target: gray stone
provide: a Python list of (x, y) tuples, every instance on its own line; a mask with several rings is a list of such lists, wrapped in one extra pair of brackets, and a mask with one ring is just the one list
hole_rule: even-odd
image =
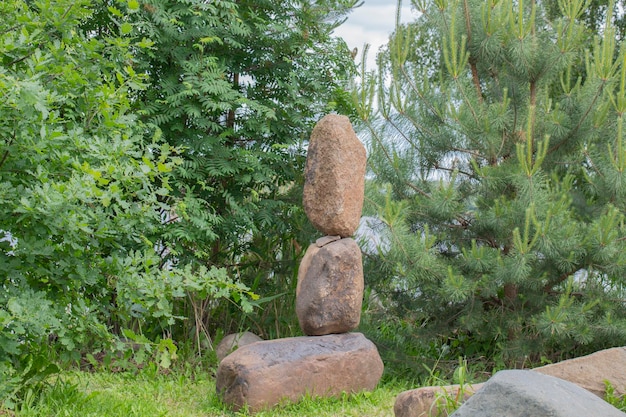
[(296, 291), (296, 313), (303, 332), (308, 335), (320, 335), (349, 332), (359, 326), (363, 297), (364, 283), (361, 251), (357, 243), (352, 238), (344, 238), (324, 245), (320, 247), (316, 244), (311, 245), (307, 250), (301, 262), (298, 272), (298, 281)]
[(596, 352), (592, 354), (532, 369), (535, 371), (569, 381), (589, 391), (598, 396), (603, 398), (605, 394), (605, 381), (611, 383), (617, 395), (623, 395), (626, 391), (626, 347), (617, 347)]
[(327, 115), (318, 122), (312, 132), (309, 145), (305, 170), (305, 181), (303, 193), (303, 206), (307, 216), (316, 229), (327, 235), (338, 235), (345, 237), (353, 235), (359, 224), (363, 204), (366, 163), (366, 150), (357, 137), (348, 118), (344, 116), (334, 115)]
[(253, 333), (246, 331), (247, 332), (242, 332), (230, 334), (224, 337), (217, 346), (215, 350), (218, 361), (222, 361), (224, 358), (237, 349), (248, 344), (263, 340), (262, 338)]
[(456, 417), (519, 417), (538, 416), (561, 417), (625, 417), (626, 414), (589, 392), (570, 382), (529, 370), (508, 370), (498, 372), (490, 379), (451, 416)]
[(324, 397), (338, 396), (344, 393), (353, 393), (374, 390), (383, 372), (383, 363), (374, 344), (359, 333), (346, 333), (346, 334), (311, 337), (299, 337), (257, 342), (240, 348), (225, 358), (218, 367), (216, 383), (217, 394), (223, 401), (238, 410), (246, 405), (251, 412), (267, 409), (286, 401), (299, 401), (303, 396)]

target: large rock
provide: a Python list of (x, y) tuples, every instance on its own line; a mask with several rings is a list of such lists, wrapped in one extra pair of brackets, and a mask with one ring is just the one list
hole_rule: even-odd
[(509, 370), (498, 372), (489, 380), (451, 416), (456, 417), (518, 417), (539, 416), (562, 417), (626, 417), (626, 414), (584, 389), (570, 382), (529, 370)]
[(285, 400), (297, 401), (306, 395), (328, 397), (374, 389), (382, 375), (383, 365), (375, 345), (358, 332), (345, 334), (310, 337), (299, 337), (257, 342), (240, 348), (225, 358), (220, 364), (217, 372), (216, 389), (220, 398), (237, 410), (247, 404), (249, 411), (257, 411), (274, 406)]
[(580, 357), (533, 369), (534, 371), (560, 378), (571, 382), (589, 391), (598, 396), (603, 398), (605, 394), (605, 381), (608, 381), (615, 389), (616, 394), (623, 395), (626, 391), (626, 347), (617, 347), (596, 352), (586, 356)]
[(234, 351), (241, 347), (258, 341), (262, 341), (263, 339), (255, 334), (248, 331), (242, 332), (230, 334), (224, 337), (217, 346), (215, 350), (218, 361), (221, 361), (227, 356)]
[(465, 385), (461, 391), (460, 385), (438, 386), (431, 386), (405, 391), (399, 394), (396, 398), (394, 405), (394, 415), (397, 417), (417, 417), (448, 416), (447, 412), (445, 411), (446, 399), (450, 398), (462, 402), (466, 400), (478, 390), (482, 387), (482, 383), (477, 384)]
[(305, 170), (305, 178), (303, 204), (305, 212), (315, 228), (327, 235), (338, 235), (345, 237), (353, 235), (359, 225), (364, 197), (364, 187), (366, 163), (366, 152), (364, 146), (358, 139), (348, 118), (344, 116), (334, 115), (327, 115), (318, 122), (312, 132), (309, 145)]
[(357, 243), (350, 238), (336, 240), (326, 237), (320, 239), (308, 248), (301, 262), (298, 272), (298, 281), (296, 291), (296, 313), (303, 332), (308, 335), (322, 335), (348, 332), (356, 328), (359, 324), (362, 304), (364, 283), (361, 251)]
[[(624, 395), (626, 391), (626, 347), (617, 347), (596, 352), (592, 354), (532, 369), (533, 371), (552, 376), (571, 382), (585, 389), (601, 398), (605, 396), (605, 381), (609, 382), (614, 388), (617, 395)], [(436, 408), (435, 400), (438, 392), (444, 390), (456, 394), (456, 386), (448, 386), (446, 387), (425, 387), (403, 392), (397, 396), (394, 408), (395, 417), (419, 417), (428, 416), (428, 411)], [(480, 388), (483, 384), (475, 384), (466, 392), (470, 394)]]

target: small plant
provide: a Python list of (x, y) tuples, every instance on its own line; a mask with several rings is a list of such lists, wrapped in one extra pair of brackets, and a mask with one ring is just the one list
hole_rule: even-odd
[(21, 402), (27, 399), (35, 398), (39, 392), (47, 386), (48, 377), (58, 372), (59, 370), (58, 366), (50, 362), (49, 358), (44, 355), (43, 352), (21, 355), (14, 363), (14, 367), (10, 368), (0, 362), (0, 416), (5, 410), (15, 410)]
[(85, 361), (89, 366), (95, 370), (104, 370), (110, 372), (132, 371), (142, 369), (146, 366), (152, 366), (156, 369), (162, 372), (168, 372), (178, 357), (178, 347), (171, 338), (161, 338), (155, 341), (150, 340), (141, 334), (137, 334), (129, 329), (122, 329), (123, 336), (116, 341), (110, 350), (106, 352), (91, 353), (85, 354)]
[(607, 380), (605, 380), (605, 395), (604, 400), (615, 407), (622, 411), (626, 412), (626, 395), (619, 395), (616, 391), (614, 386)]
[[(454, 382), (456, 386), (448, 387), (442, 387), (435, 395), (435, 400), (431, 406), (430, 417), (448, 416), (460, 407), (467, 397), (473, 393), (472, 387), (468, 380), (468, 369), (467, 360), (463, 358), (459, 358), (459, 364), (454, 373)], [(446, 382), (436, 377), (439, 382), (445, 383)]]

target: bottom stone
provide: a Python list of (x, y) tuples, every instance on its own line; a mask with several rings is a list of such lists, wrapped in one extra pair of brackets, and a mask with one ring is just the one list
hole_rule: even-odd
[(383, 374), (383, 363), (374, 344), (358, 332), (320, 336), (298, 337), (263, 341), (242, 347), (225, 358), (218, 367), (216, 385), (217, 394), (226, 403), (232, 405), (236, 411), (247, 404), (249, 411), (253, 412), (274, 406), (285, 400), (296, 402), (306, 395), (326, 397), (337, 396), (343, 393), (353, 393), (374, 389)]

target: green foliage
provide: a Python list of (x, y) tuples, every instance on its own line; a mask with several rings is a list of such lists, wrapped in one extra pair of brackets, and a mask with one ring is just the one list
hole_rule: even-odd
[(605, 385), (606, 387), (604, 400), (615, 407), (622, 411), (626, 411), (626, 398), (623, 394), (619, 395), (616, 391), (616, 389), (609, 381), (605, 381)]
[(50, 362), (49, 358), (40, 353), (34, 354), (24, 354), (13, 362), (18, 364), (13, 367), (5, 362), (0, 365), (0, 373), (4, 380), (0, 388), (0, 396), (3, 400), (3, 404), (0, 407), (5, 407), (9, 409), (14, 409), (18, 403), (17, 399), (21, 396), (31, 397), (35, 397), (44, 386), (48, 377), (58, 372), (59, 370), (58, 366)]
[[(100, 356), (141, 366), (150, 362), (167, 369), (178, 353), (172, 337), (183, 339), (193, 335), (201, 352), (203, 335), (209, 342), (219, 327), (227, 327), (265, 303), (273, 303), (274, 315), (262, 318), (277, 321), (280, 300), (273, 296), (293, 290), (295, 264), (304, 240), (299, 199), (304, 142), (315, 120), (328, 111), (350, 109), (343, 83), (354, 67), (345, 44), (330, 34), (356, 2), (348, 0), (259, 2), (150, 0), (145, 2), (97, 0), (89, 1), (10, 0), (0, 3), (0, 218), (0, 401), (13, 408), (54, 370), (51, 360), (100, 362)], [(260, 300), (249, 287), (263, 290), (268, 296)], [(119, 334), (125, 334), (135, 345), (121, 341)]]
[(120, 372), (124, 371), (129, 372), (136, 371), (145, 367), (153, 367), (159, 371), (168, 372), (175, 363), (178, 357), (178, 348), (172, 339), (168, 338), (158, 339), (155, 343), (141, 334), (138, 334), (129, 329), (122, 329), (122, 337), (118, 338), (110, 350), (85, 354), (84, 365), (94, 370), (110, 372)]
[[(304, 146), (313, 125), (321, 115), (333, 110), (351, 110), (343, 84), (353, 72), (354, 63), (344, 42), (332, 36), (332, 31), (356, 2), (352, 0), (300, 1), (200, 1), (150, 0), (138, 7), (134, 4), (100, 2), (102, 10), (86, 26), (113, 32), (119, 25), (130, 24), (129, 39), (150, 45), (139, 50), (132, 60), (133, 70), (146, 75), (146, 88), (136, 95), (132, 106), (147, 125), (158, 128), (166, 142), (177, 149), (184, 149), (182, 164), (172, 171), (170, 183), (172, 190), (160, 200), (172, 207), (162, 238), (165, 259), (175, 263), (226, 267), (230, 277), (267, 296), (291, 292), (294, 284), (292, 270), (299, 255), (292, 247), (305, 245), (309, 238), (301, 239), (299, 226), (301, 215), (299, 192), (304, 161)], [(241, 313), (227, 306), (205, 313), (209, 300), (195, 297), (188, 303), (186, 315), (194, 317), (193, 325), (184, 333), (215, 334), (218, 316), (240, 318), (232, 330), (241, 324)], [(261, 325), (260, 333), (268, 331), (267, 326)], [(273, 307), (285, 303), (279, 299)]]
[[(457, 368), (455, 369), (453, 382), (457, 385), (456, 389), (450, 391), (443, 389), (435, 393), (435, 400), (431, 407), (430, 416), (446, 416), (450, 415), (460, 407), (467, 397), (473, 394), (472, 386), (468, 379), (468, 368), (467, 361), (460, 359)], [(444, 381), (438, 380), (439, 384), (430, 384), (433, 385), (444, 385), (448, 384)]]
[(592, 33), (581, 16), (588, 16), (585, 2), (557, 2), (555, 14), (552, 2), (468, 1), (457, 2), (414, 2), (421, 13), (413, 24), (398, 24), (386, 50), (378, 56), (378, 72), (362, 72), (362, 83), (354, 94), (358, 113), (369, 136), (370, 166), (375, 179), (368, 186), (367, 213), (380, 219), (385, 243), (376, 254), (366, 257), (368, 283), (383, 298), (387, 314), (399, 314), (423, 345), (444, 347), (451, 357), (485, 357), (497, 364), (518, 365), (580, 354), (626, 342), (626, 312), (624, 303), (625, 235), (623, 118), (626, 86), (624, 55), (610, 12), (602, 17), (601, 35)]
[(354, 2), (318, 2), (316, 8), (306, 2), (202, 2), (153, 1), (128, 14), (137, 38), (149, 37), (151, 46), (136, 57), (135, 67), (149, 75), (148, 87), (134, 104), (149, 124), (160, 128), (166, 141), (172, 145), (186, 149), (183, 165), (174, 172), (172, 202), (175, 213), (164, 236), (171, 250), (170, 255), (180, 260), (193, 259), (208, 265), (236, 264), (250, 246), (249, 234), (281, 234), (290, 227), (278, 214), (292, 205), (280, 198), (285, 186), (291, 186), (303, 166), (302, 142), (307, 138), (312, 124), (324, 112), (332, 93), (351, 69), (346, 47), (330, 35), (335, 22), (325, 22), (326, 13), (339, 8), (344, 14)]
[[(0, 359), (2, 370), (2, 400), (12, 400), (21, 388), (34, 381), (31, 370), (49, 370), (47, 355), (49, 337), (65, 359), (75, 358), (81, 345), (86, 347), (92, 337), (100, 341), (107, 332), (105, 322), (110, 312), (111, 292), (107, 290), (108, 280), (118, 273), (114, 265), (129, 255), (128, 250), (150, 251), (149, 238), (160, 224), (159, 211), (164, 208), (156, 199), (158, 171), (144, 163), (155, 160), (153, 149), (161, 149), (161, 144), (144, 140), (142, 128), (128, 112), (130, 95), (140, 87), (143, 78), (119, 65), (109, 65), (127, 57), (129, 44), (111, 45), (103, 41), (99, 42), (77, 31), (80, 21), (89, 15), (88, 2), (33, 2), (11, 1), (2, 3), (0, 89), (0, 228), (6, 236), (0, 251), (0, 276), (3, 282), (0, 297), (2, 324)], [(166, 149), (158, 161), (169, 168), (174, 165)]]
[(162, 215), (172, 210), (165, 199), (172, 190), (170, 173), (182, 163), (177, 149), (160, 140), (163, 132), (140, 121), (131, 109), (147, 78), (128, 65), (134, 53), (150, 44), (112, 33), (99, 37), (80, 25), (93, 14), (89, 1), (13, 1), (0, 4), (3, 20), (0, 24), (0, 187), (0, 325), (0, 401), (12, 406), (29, 385), (42, 382), (45, 375), (54, 370), (51, 359), (76, 361), (85, 350), (103, 348), (111, 342), (110, 330), (133, 325), (134, 318), (147, 321), (159, 331), (172, 322), (173, 299), (213, 289), (213, 298), (236, 296), (246, 304), (248, 289), (211, 269), (190, 266), (167, 268), (155, 250), (161, 239)]

